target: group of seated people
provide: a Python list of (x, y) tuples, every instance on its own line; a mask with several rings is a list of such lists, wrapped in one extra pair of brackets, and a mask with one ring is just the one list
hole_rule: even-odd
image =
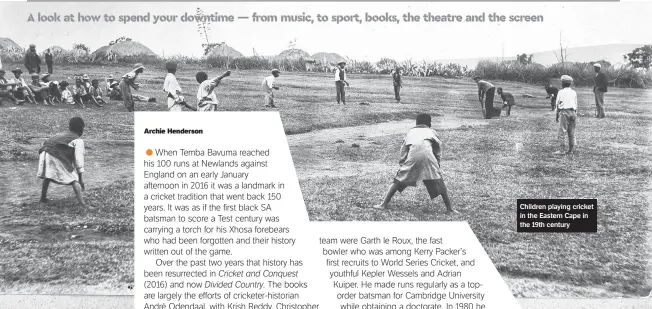
[[(55, 104), (75, 104), (83, 108), (90, 103), (103, 108), (106, 103), (103, 98), (103, 92), (100, 86), (99, 80), (94, 79), (92, 82), (87, 74), (80, 76), (75, 76), (75, 84), (71, 88), (67, 81), (50, 81), (50, 74), (46, 73), (39, 76), (37, 73), (31, 74), (31, 83), (27, 83), (22, 77), (23, 71), (18, 68), (12, 71), (14, 77), (10, 79), (5, 78), (6, 71), (0, 69), (0, 105), (5, 98), (17, 105), (21, 105), (25, 103), (48, 105), (52, 106)], [(122, 93), (119, 87), (119, 82), (114, 80), (113, 75), (106, 79), (106, 95), (112, 100), (123, 100)], [(133, 95), (134, 99), (138, 101), (153, 102), (153, 98), (150, 98), (138, 95)]]

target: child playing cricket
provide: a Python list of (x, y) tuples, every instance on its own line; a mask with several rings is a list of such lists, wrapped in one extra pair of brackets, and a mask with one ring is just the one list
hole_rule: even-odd
[(198, 111), (206, 112), (209, 111), (217, 111), (217, 104), (218, 104), (216, 87), (218, 86), (222, 79), (230, 75), (232, 71), (227, 71), (223, 74), (213, 79), (208, 79), (207, 73), (203, 72), (198, 72), (196, 75), (196, 80), (200, 85), (198, 89), (197, 96), (198, 101), (197, 108)]
[(69, 132), (58, 134), (45, 141), (42, 147), (39, 151), (39, 163), (37, 177), (43, 179), (41, 197), (40, 201), (42, 206), (48, 204), (47, 193), (50, 183), (72, 186), (78, 202), (83, 207), (87, 207), (83, 199), (82, 192), (85, 188), (82, 176), (84, 172), (84, 153), (85, 151), (84, 142), (81, 138), (85, 127), (84, 122), (80, 117), (75, 117), (69, 120)]
[(164, 91), (167, 96), (167, 106), (169, 111), (183, 111), (185, 101), (184, 99), (182, 90), (177, 80), (175, 75), (177, 70), (177, 63), (173, 62), (167, 62), (166, 65), (167, 74), (164, 81)]
[(269, 107), (276, 108), (274, 101), (274, 95), (273, 90), (279, 90), (279, 87), (275, 85), (275, 81), (280, 75), (280, 69), (273, 69), (270, 76), (266, 77), (263, 81), (262, 86), (264, 93), (264, 99), (265, 107)]
[(416, 186), (416, 182), (423, 181), (431, 199), (441, 195), (447, 210), (447, 214), (453, 214), (458, 213), (452, 207), (440, 168), (440, 163), (442, 155), (442, 143), (431, 126), (431, 116), (427, 114), (419, 114), (416, 119), (416, 126), (408, 131), (401, 148), (401, 158), (399, 162), (400, 167), (382, 203), (372, 207), (376, 209), (387, 209), (389, 203), (396, 192), (402, 192), (407, 186)]

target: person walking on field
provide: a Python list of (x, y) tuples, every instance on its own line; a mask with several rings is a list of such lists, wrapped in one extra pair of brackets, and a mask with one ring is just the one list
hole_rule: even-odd
[(82, 176), (84, 172), (84, 157), (85, 151), (84, 142), (81, 138), (85, 125), (81, 117), (75, 117), (69, 120), (69, 132), (58, 134), (45, 141), (39, 152), (39, 163), (37, 177), (43, 179), (40, 203), (43, 207), (49, 202), (47, 198), (47, 193), (50, 183), (72, 186), (78, 202), (83, 207), (87, 207), (82, 196), (82, 192), (85, 188)]
[(53, 74), (53, 56), (50, 50), (51, 49), (46, 49), (45, 54), (44, 53), (48, 72), (49, 74)]
[[(577, 119), (578, 107), (578, 101), (576, 92), (571, 87), (573, 80), (571, 76), (565, 75), (561, 77), (562, 89), (558, 92), (556, 104), (556, 121), (560, 124), (558, 136), (560, 143), (560, 150), (554, 153), (560, 155), (565, 154), (573, 154), (575, 143), (575, 131)], [(568, 152), (564, 152), (565, 148), (565, 139), (568, 135)]]
[(596, 73), (595, 80), (595, 85), (593, 90), (594, 92), (596, 108), (596, 118), (605, 118), (604, 98), (604, 94), (607, 92), (607, 88), (609, 80), (605, 73), (601, 72), (601, 66), (598, 62), (593, 65)]
[(41, 60), (39, 56), (36, 51), (36, 47), (34, 44), (30, 44), (28, 51), (25, 53), (24, 62), (25, 66), (27, 69), (29, 74), (35, 73), (40, 74), (41, 69), (40, 68)]
[(402, 87), (401, 67), (396, 67), (392, 74), (393, 83), (395, 98), (398, 104), (401, 100), (400, 94), (400, 91)]
[(474, 76), (473, 79), (478, 85), (478, 96), (481, 106), (484, 118), (486, 119), (490, 119), (494, 113), (493, 101), (494, 99), (495, 89), (494, 85), (484, 80), (479, 76)]
[(343, 61), (338, 63), (338, 67), (335, 71), (335, 75), (336, 95), (337, 103), (340, 104), (340, 102), (345, 105), (346, 104), (345, 95), (345, 86), (350, 86), (346, 78), (346, 74), (345, 70), (346, 62)]
[(442, 156), (442, 142), (437, 136), (435, 131), (431, 127), (431, 116), (427, 114), (419, 114), (416, 119), (416, 127), (409, 130), (401, 147), (401, 158), (399, 162), (400, 166), (392, 184), (386, 194), (382, 203), (371, 207), (377, 209), (387, 209), (389, 203), (396, 192), (401, 192), (408, 186), (416, 186), (416, 182), (423, 182), (428, 192), (431, 200), (441, 195), (447, 210), (447, 214), (453, 214), (458, 213), (452, 207), (448, 193), (440, 168), (440, 163)]

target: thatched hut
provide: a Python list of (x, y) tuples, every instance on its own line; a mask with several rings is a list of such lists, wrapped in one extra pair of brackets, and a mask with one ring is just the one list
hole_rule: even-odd
[(282, 51), (279, 55), (275, 56), (280, 59), (283, 59), (296, 60), (301, 58), (306, 59), (311, 59), (310, 54), (300, 49), (289, 49)]
[(12, 40), (8, 38), (0, 38), (0, 50), (7, 50), (5, 51), (14, 50), (24, 50), (20, 46)]
[(346, 59), (338, 54), (336, 53), (332, 53), (320, 52), (313, 55), (312, 54), (312, 58), (317, 62), (317, 64), (324, 66), (330, 66), (335, 65), (340, 62), (342, 61), (346, 61)]
[[(57, 55), (67, 52), (67, 50), (59, 46), (52, 46), (48, 48), (47, 49), (49, 49), (52, 54), (56, 56)], [(45, 49), (44, 48), (43, 53), (44, 53), (46, 49)]]
[(91, 61), (119, 61), (131, 58), (142, 58), (140, 59), (133, 59), (142, 62), (149, 59), (153, 60), (159, 58), (159, 56), (143, 44), (133, 41), (123, 41), (110, 45), (104, 46), (91, 53)]
[(283, 60), (297, 61), (302, 59), (304, 64), (307, 71), (314, 71), (316, 64), (316, 60), (311, 57), (308, 53), (300, 49), (289, 49), (282, 51), (278, 56), (277, 54), (276, 59)]
[(227, 57), (232, 58), (230, 59), (244, 57), (244, 55), (230, 46), (223, 44), (225, 45), (217, 46), (213, 47), (209, 53), (208, 53), (207, 57)]

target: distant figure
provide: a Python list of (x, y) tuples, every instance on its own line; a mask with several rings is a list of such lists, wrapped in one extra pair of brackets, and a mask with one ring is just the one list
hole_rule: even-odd
[(601, 72), (601, 66), (598, 62), (593, 65), (596, 73), (595, 80), (595, 85), (593, 91), (594, 91), (596, 108), (596, 118), (605, 118), (604, 95), (607, 91), (608, 84), (609, 80), (605, 73)]
[(85, 188), (82, 176), (84, 172), (84, 160), (85, 150), (84, 143), (81, 137), (83, 133), (85, 125), (81, 117), (75, 117), (69, 120), (69, 132), (58, 134), (45, 141), (39, 152), (39, 163), (37, 177), (43, 179), (40, 202), (43, 207), (49, 202), (47, 198), (47, 193), (50, 183), (72, 186), (78, 202), (83, 207), (87, 207), (82, 196), (82, 192)]
[(46, 49), (45, 54), (45, 59), (49, 75), (53, 73), (53, 56), (50, 50), (51, 49)]
[(416, 127), (409, 130), (401, 147), (401, 158), (399, 162), (400, 166), (398, 171), (382, 203), (372, 207), (378, 209), (386, 209), (389, 203), (396, 192), (401, 192), (408, 186), (416, 186), (416, 182), (423, 182), (428, 192), (431, 200), (441, 195), (447, 210), (447, 214), (453, 214), (458, 213), (452, 207), (440, 168), (440, 164), (442, 153), (442, 142), (437, 136), (435, 131), (431, 127), (431, 116), (427, 114), (419, 114), (416, 119)]
[(184, 100), (183, 93), (175, 75), (177, 71), (177, 63), (173, 62), (167, 62), (166, 65), (167, 74), (164, 81), (164, 92), (166, 93), (167, 101), (167, 106), (169, 111), (183, 111), (183, 104), (180, 104), (186, 100)]
[(341, 101), (344, 105), (346, 104), (345, 95), (345, 84), (348, 88), (349, 84), (346, 78), (346, 74), (345, 70), (346, 62), (342, 61), (338, 63), (338, 66), (335, 72), (336, 98), (338, 105)]
[(573, 79), (567, 75), (561, 76), (562, 88), (558, 93), (556, 105), (556, 121), (560, 124), (558, 136), (560, 143), (560, 150), (554, 153), (557, 154), (564, 154), (565, 144), (565, 137), (568, 136), (569, 146), (567, 154), (572, 154), (575, 146), (575, 132), (578, 108), (578, 101), (576, 92), (571, 87)]
[(280, 70), (276, 69), (271, 71), (271, 75), (265, 78), (262, 83), (262, 87), (264, 92), (264, 99), (265, 107), (270, 107), (275, 108), (274, 95), (274, 90), (279, 90), (279, 87), (275, 83), (276, 78), (280, 77)]
[(41, 60), (39, 56), (36, 51), (36, 47), (33, 43), (29, 47), (29, 48), (25, 54), (24, 61), (25, 66), (27, 69), (29, 74), (35, 73), (40, 74), (41, 69), (40, 68)]
[(478, 96), (481, 106), (484, 118), (489, 120), (495, 112), (494, 111), (493, 103), (495, 91), (494, 85), (488, 82), (483, 80), (480, 76), (474, 76), (473, 79), (477, 83), (478, 87)]
[(217, 111), (218, 100), (217, 97), (217, 92), (216, 88), (220, 83), (222, 79), (230, 75), (232, 71), (227, 71), (221, 75), (212, 79), (208, 79), (207, 73), (203, 72), (198, 72), (196, 75), (196, 80), (200, 85), (197, 92), (197, 111), (206, 112)]
[(551, 106), (551, 110), (554, 111), (555, 109), (557, 95), (559, 91), (558, 88), (552, 86), (548, 84), (545, 87), (546, 93), (548, 94), (546, 98), (546, 99), (550, 99)]
[(393, 84), (395, 96), (397, 103), (400, 103), (401, 98), (400, 95), (400, 91), (402, 87), (401, 67), (396, 67), (394, 71), (392, 73)]
[(509, 116), (511, 115), (511, 109), (515, 104), (515, 99), (514, 97), (511, 93), (505, 92), (504, 93), (502, 88), (498, 87), (497, 90), (497, 94), (500, 96), (503, 103), (503, 110), (506, 106), (507, 108), (506, 115)]

